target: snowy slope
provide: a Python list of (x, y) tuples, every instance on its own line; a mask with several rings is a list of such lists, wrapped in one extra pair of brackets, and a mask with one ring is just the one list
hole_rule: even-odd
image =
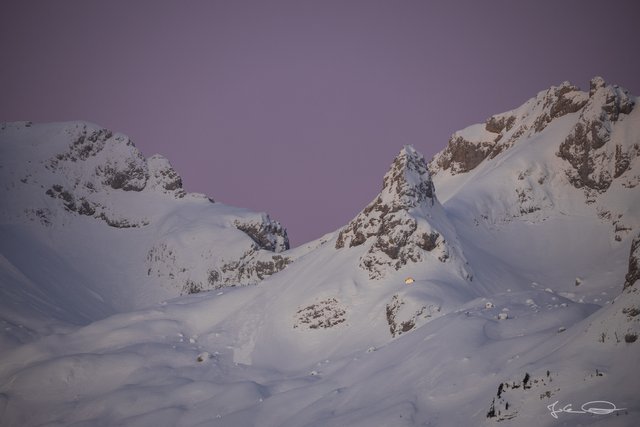
[[(448, 146), (429, 163), (411, 147), (404, 147), (392, 163), (379, 195), (344, 227), (300, 248), (286, 251), (280, 226), (264, 216), (188, 195), (162, 180), (176, 182), (176, 175), (164, 161), (139, 160), (147, 182), (140, 191), (123, 191), (124, 185), (142, 185), (138, 174), (115, 189), (95, 172), (107, 159), (72, 172), (29, 166), (29, 162), (42, 164), (69, 147), (69, 138), (60, 136), (58, 148), (48, 146), (67, 128), (92, 124), (6, 125), (2, 139), (3, 204), (1, 289), (4, 330), (0, 360), (0, 420), (2, 425), (332, 426), (579, 425), (635, 426), (640, 422), (639, 371), (634, 368), (640, 358), (640, 302), (637, 298), (640, 274), (640, 195), (638, 191), (640, 130), (637, 101), (623, 90), (594, 78), (589, 94), (567, 83), (544, 91), (518, 108), (454, 134)], [(58, 183), (82, 206), (82, 196), (110, 217), (137, 227), (115, 228), (98, 214), (88, 215), (64, 208), (67, 198), (45, 193)], [(176, 297), (188, 279), (206, 283), (211, 270), (220, 275), (209, 285), (214, 291)], [(279, 257), (293, 261), (276, 274), (257, 273), (268, 261), (278, 265)], [(583, 404), (595, 401), (591, 406), (609, 409), (609, 413), (576, 413)], [(98, 180), (99, 190), (91, 194), (78, 189), (85, 180)], [(29, 140), (50, 148), (23, 149), (16, 146)], [(48, 207), (50, 224), (31, 213)], [(131, 170), (119, 155), (115, 170)], [(224, 286), (256, 282), (257, 286)], [(21, 183), (24, 168), (31, 176)]]

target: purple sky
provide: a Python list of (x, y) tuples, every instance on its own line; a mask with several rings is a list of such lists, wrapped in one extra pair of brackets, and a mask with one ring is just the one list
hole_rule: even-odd
[(599, 75), (640, 95), (640, 8), (637, 1), (540, 0), (524, 1), (291, 1), (92, 1), (4, 1), (0, 18), (0, 121), (28, 120), (45, 121), (87, 120), (129, 135), (147, 157), (157, 152), (167, 156), (183, 178), (186, 190), (206, 193), (221, 202), (267, 212), (287, 226), (293, 246), (314, 239), (347, 223), (379, 192), (383, 175), (403, 144), (412, 144), (428, 158), (443, 148), (452, 132), (519, 105), (539, 91), (568, 80), (585, 89), (591, 76)]

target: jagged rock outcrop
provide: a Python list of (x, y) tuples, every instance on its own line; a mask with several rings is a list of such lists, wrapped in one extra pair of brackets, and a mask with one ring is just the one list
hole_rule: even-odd
[(351, 248), (365, 245), (367, 249), (365, 253), (360, 259), (360, 267), (367, 271), (371, 279), (378, 279), (385, 276), (389, 268), (397, 270), (410, 262), (415, 263), (429, 257), (445, 262), (451, 257), (451, 250), (442, 231), (433, 226), (431, 222), (447, 223), (446, 217), (436, 197), (434, 187), (423, 156), (410, 146), (405, 146), (398, 155), (384, 178), (382, 192), (361, 213), (339, 232), (335, 245), (336, 249)]
[(289, 249), (289, 239), (286, 231), (278, 221), (274, 221), (266, 214), (262, 214), (259, 218), (248, 220), (236, 220), (234, 223), (235, 227), (242, 231), (250, 237), (257, 244), (259, 248), (275, 252), (281, 252)]
[(292, 328), (309, 329), (328, 329), (344, 323), (347, 318), (347, 309), (337, 298), (333, 297), (317, 301), (307, 306), (299, 307), (294, 316), (295, 321)]
[(625, 290), (635, 285), (638, 280), (640, 280), (640, 234), (633, 239), (629, 256), (628, 271), (625, 277), (625, 282), (623, 288)]
[(569, 163), (572, 167), (565, 170), (569, 180), (575, 187), (602, 192), (608, 189), (613, 179), (620, 177), (629, 167), (631, 163), (639, 154), (638, 140), (635, 144), (617, 144), (613, 146), (609, 144), (613, 124), (632, 112), (635, 103), (624, 89), (614, 86), (607, 86), (602, 78), (598, 77), (591, 80), (589, 95), (589, 99), (582, 109), (578, 121), (569, 134), (559, 146), (558, 156)]
[(391, 336), (395, 337), (412, 330), (421, 324), (426, 322), (430, 318), (438, 316), (442, 308), (435, 304), (428, 304), (423, 301), (418, 301), (395, 294), (386, 306), (386, 316)]
[(147, 161), (149, 176), (148, 185), (151, 189), (180, 198), (184, 197), (186, 193), (182, 185), (182, 178), (174, 169), (166, 158), (158, 154), (157, 154), (150, 157)]

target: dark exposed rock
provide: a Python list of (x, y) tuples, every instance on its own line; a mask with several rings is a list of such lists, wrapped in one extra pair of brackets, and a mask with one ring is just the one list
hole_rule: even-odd
[(102, 220), (106, 222), (110, 226), (116, 228), (135, 228), (147, 225), (150, 223), (147, 220), (135, 221), (125, 218), (113, 218), (109, 216), (104, 212), (100, 212), (100, 213), (97, 217)]
[(295, 321), (293, 328), (305, 327), (311, 329), (324, 329), (331, 328), (346, 321), (346, 310), (339, 302), (336, 298), (328, 298), (298, 309), (295, 315)]
[(221, 268), (221, 276), (218, 282), (214, 286), (215, 290), (226, 286), (233, 286), (240, 284), (256, 283), (286, 268), (292, 261), (289, 257), (285, 257), (280, 255), (274, 255), (266, 259), (261, 259), (260, 255), (255, 248), (248, 251), (237, 260), (225, 263)]
[(492, 116), (486, 121), (485, 125), (485, 129), (490, 132), (498, 134), (504, 130), (509, 131), (513, 126), (515, 122), (515, 116)]
[(187, 280), (183, 286), (182, 290), (181, 291), (181, 295), (188, 294), (196, 294), (202, 292), (203, 288), (201, 283), (196, 283), (195, 281), (191, 280)]
[(537, 132), (541, 132), (552, 120), (568, 114), (578, 112), (585, 106), (588, 100), (578, 97), (567, 96), (575, 92), (579, 92), (579, 88), (575, 86), (565, 83), (559, 87), (549, 89), (544, 99), (545, 112), (536, 118), (533, 128)]
[(616, 144), (615, 157), (615, 167), (614, 178), (618, 178), (628, 170), (630, 165), (630, 157), (628, 153), (622, 151), (622, 146)]
[(286, 231), (278, 221), (271, 220), (268, 215), (262, 215), (260, 220), (250, 219), (252, 220), (236, 220), (234, 224), (236, 228), (242, 231), (246, 234), (257, 244), (259, 248), (275, 252), (281, 252), (289, 249), (289, 239)]
[(451, 170), (452, 173), (465, 173), (474, 169), (487, 158), (493, 158), (502, 152), (505, 146), (497, 144), (493, 141), (489, 141), (476, 143), (468, 141), (459, 135), (450, 139), (446, 148), (437, 159), (437, 166), (443, 170)]
[(601, 78), (594, 78), (591, 82), (589, 100), (580, 116), (579, 120), (566, 138), (561, 142), (557, 155), (568, 162), (572, 168), (565, 171), (569, 180), (576, 188), (583, 188), (603, 192), (609, 188), (613, 180), (623, 175), (631, 164), (630, 152), (625, 152), (622, 146), (616, 144), (614, 152), (606, 147), (609, 141), (613, 123), (619, 120), (621, 114), (630, 114), (634, 104), (630, 97), (619, 88), (607, 86)]
[(627, 315), (630, 318), (636, 317), (636, 316), (640, 315), (640, 308), (631, 306), (633, 307), (626, 307), (622, 309), (622, 313)]
[(629, 258), (628, 271), (625, 277), (625, 281), (623, 289), (629, 288), (635, 285), (640, 278), (640, 234), (634, 238), (632, 242), (631, 247)]
[(80, 202), (80, 206), (78, 208), (78, 214), (88, 216), (92, 216), (94, 215), (96, 211), (95, 206), (91, 204), (91, 203), (84, 199), (83, 198)]
[(215, 288), (216, 287), (216, 283), (220, 281), (220, 273), (216, 270), (209, 270), (208, 273), (207, 277), (207, 281), (211, 287), (211, 288)]
[(57, 160), (63, 161), (67, 160), (72, 162), (83, 161), (91, 157), (95, 156), (102, 151), (105, 146), (106, 141), (113, 137), (113, 133), (107, 129), (88, 129), (86, 125), (83, 125), (77, 136), (72, 142), (67, 152), (58, 154), (55, 158)]
[(419, 247), (428, 252), (434, 250), (437, 246), (438, 239), (440, 236), (436, 231), (429, 233), (424, 233), (421, 239), (418, 243)]
[(406, 303), (398, 294), (392, 296), (391, 300), (386, 306), (386, 316), (392, 338), (407, 332), (415, 328), (417, 323), (420, 318), (427, 318), (440, 311), (440, 306), (430, 306), (429, 307), (423, 305), (415, 308), (415, 310), (410, 309), (408, 313), (406, 309), (402, 310)]
[(124, 191), (140, 191), (144, 189), (148, 176), (144, 160), (140, 163), (131, 159), (126, 162), (126, 166), (123, 168), (119, 168), (109, 165), (99, 169), (97, 174), (103, 176), (103, 183), (116, 190), (120, 189)]
[(69, 211), (75, 212), (77, 210), (74, 197), (66, 190), (59, 184), (55, 184), (49, 189), (44, 193), (53, 198), (58, 198), (62, 200), (64, 208)]

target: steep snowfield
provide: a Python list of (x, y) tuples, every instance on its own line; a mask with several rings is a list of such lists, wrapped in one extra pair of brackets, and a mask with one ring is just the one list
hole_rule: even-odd
[[(0, 277), (2, 332), (0, 364), (0, 425), (334, 426), (575, 425), (636, 426), (639, 422), (640, 299), (639, 170), (640, 118), (634, 97), (595, 78), (588, 94), (567, 83), (540, 93), (521, 107), (460, 131), (429, 165), (412, 147), (403, 147), (384, 178), (381, 193), (346, 226), (295, 250), (287, 250), (281, 226), (265, 216), (211, 202), (205, 197), (185, 194), (167, 160), (158, 157), (142, 160), (129, 145), (117, 148), (127, 153), (55, 170), (45, 167), (75, 140), (64, 133), (84, 126), (90, 135), (101, 128), (89, 124), (5, 125), (0, 142), (3, 181)], [(115, 182), (95, 172), (107, 164), (128, 172)], [(176, 297), (192, 284), (213, 291)], [(84, 199), (96, 206), (90, 215), (77, 213)], [(132, 226), (122, 229), (109, 224), (99, 212)], [(584, 405), (610, 411), (576, 413)], [(86, 192), (82, 182), (95, 182), (98, 191)], [(77, 209), (65, 207), (67, 190)], [(64, 190), (46, 194), (57, 183)], [(79, 151), (92, 153), (94, 143)]]

